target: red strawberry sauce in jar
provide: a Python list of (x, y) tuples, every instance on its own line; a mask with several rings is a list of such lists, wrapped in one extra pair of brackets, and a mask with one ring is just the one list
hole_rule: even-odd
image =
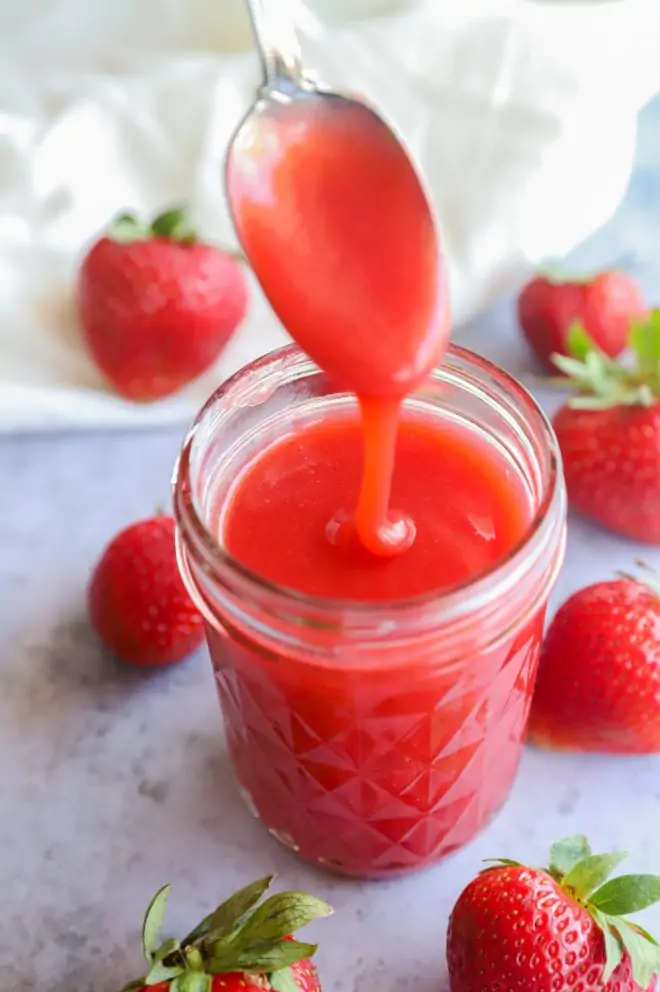
[(563, 557), (565, 538), (565, 494), (555, 439), (543, 414), (521, 386), (487, 361), (456, 347), (402, 403), (389, 505), (415, 522), (415, 541), (402, 553), (383, 558), (368, 552), (336, 511), (355, 509), (362, 480), (363, 434), (357, 401), (293, 345), (251, 364), (221, 386), (200, 413), (184, 445), (174, 484), (179, 558), (187, 584), (204, 615), (229, 749), (242, 794), (271, 833), (306, 859), (348, 875), (378, 878), (402, 874), (427, 866), (470, 841), (506, 800), (518, 766), (534, 681), (547, 601)]

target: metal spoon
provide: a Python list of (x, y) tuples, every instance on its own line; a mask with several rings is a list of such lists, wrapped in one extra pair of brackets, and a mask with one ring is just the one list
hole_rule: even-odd
[(361, 100), (322, 88), (304, 70), (292, 19), (296, 4), (290, 0), (246, 0), (264, 76), (255, 102), (235, 132), (226, 156), (225, 178), (230, 210), (241, 245), (270, 303), (293, 338), (332, 377), (360, 395), (381, 398), (402, 397), (423, 380), (444, 351), (449, 334), (448, 308), (442, 275), (442, 256), (430, 205), (405, 148), (381, 117)]

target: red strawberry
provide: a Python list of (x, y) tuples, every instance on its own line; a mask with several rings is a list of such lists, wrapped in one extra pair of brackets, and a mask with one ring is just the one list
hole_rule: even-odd
[(178, 569), (175, 550), (175, 525), (171, 516), (161, 515), (131, 525), (116, 536), (106, 548), (92, 576), (88, 592), (88, 605), (91, 622), (103, 642), (118, 656), (129, 663), (145, 667), (169, 665), (178, 662), (200, 645), (204, 637), (203, 620), (186, 591)]
[(152, 401), (173, 393), (207, 370), (214, 362), (242, 320), (247, 308), (247, 286), (242, 268), (234, 258), (218, 248), (198, 242), (183, 211), (173, 210), (157, 218), (149, 228), (130, 215), (120, 217), (85, 256), (80, 274), (78, 297), (80, 317), (86, 341), (95, 362), (118, 393), (132, 401)]
[(569, 499), (574, 508), (612, 530), (630, 538), (651, 544), (660, 543), (660, 310), (654, 310), (646, 323), (633, 327), (630, 342), (636, 358), (635, 368), (629, 369), (611, 360), (593, 346), (581, 331), (573, 331), (570, 342), (576, 358), (555, 357), (556, 365), (571, 378), (561, 383), (575, 385), (581, 393), (558, 411), (554, 419), (554, 426), (562, 453)]
[(660, 752), (660, 596), (655, 588), (632, 578), (601, 582), (577, 592), (560, 608), (546, 635), (531, 713), (530, 740), (539, 746), (560, 750), (593, 751), (634, 754)]
[(529, 868), (505, 859), (478, 875), (460, 895), (450, 918), (447, 940), (447, 952), (451, 992), (503, 992), (514, 989), (537, 992), (635, 992), (656, 989), (656, 976), (660, 970), (660, 948), (650, 935), (623, 917), (660, 901), (660, 877), (649, 875), (622, 876), (605, 881), (626, 854), (593, 855), (585, 837), (574, 835), (552, 846), (549, 869)]
[(588, 335), (607, 356), (616, 357), (625, 349), (632, 321), (644, 319), (649, 313), (639, 286), (632, 277), (619, 270), (611, 270), (596, 275), (586, 280), (571, 280), (555, 281), (542, 275), (534, 279), (522, 290), (518, 300), (518, 319), (526, 339), (547, 368), (552, 368), (551, 357), (553, 353), (568, 354), (567, 341), (570, 328), (577, 322), (582, 325)]
[(324, 901), (301, 892), (281, 892), (261, 902), (273, 879), (264, 878), (240, 890), (208, 916), (181, 941), (170, 939), (160, 944), (160, 937), (170, 885), (157, 892), (145, 915), (142, 933), (143, 952), (149, 969), (147, 975), (127, 984), (121, 992), (146, 992), (150, 989), (160, 992), (255, 992), (321, 992), (317, 971), (311, 959), (318, 945), (303, 943), (292, 938), (292, 932), (334, 912)]

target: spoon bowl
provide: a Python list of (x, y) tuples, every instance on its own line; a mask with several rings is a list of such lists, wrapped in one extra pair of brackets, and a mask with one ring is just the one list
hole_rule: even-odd
[(265, 78), (255, 101), (234, 135), (226, 157), (226, 188), (232, 217), (242, 248), (275, 312), (296, 342), (334, 379), (365, 398), (399, 398), (415, 388), (439, 360), (449, 337), (449, 316), (438, 234), (427, 195), (403, 145), (379, 114), (361, 100), (321, 88), (304, 74), (289, 5), (282, 0), (247, 0)]

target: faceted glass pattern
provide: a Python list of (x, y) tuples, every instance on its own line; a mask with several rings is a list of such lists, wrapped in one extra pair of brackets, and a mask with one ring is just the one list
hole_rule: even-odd
[(432, 657), (424, 667), (358, 670), (335, 669), (260, 653), (213, 629), (207, 631), (231, 758), (241, 787), (253, 811), (273, 834), (305, 858), (346, 874), (365, 877), (389, 877), (420, 869), (468, 843), (487, 823), (508, 796), (518, 766), (535, 677), (544, 616), (542, 609), (520, 632), (494, 650), (466, 658), (459, 667), (434, 669)]

